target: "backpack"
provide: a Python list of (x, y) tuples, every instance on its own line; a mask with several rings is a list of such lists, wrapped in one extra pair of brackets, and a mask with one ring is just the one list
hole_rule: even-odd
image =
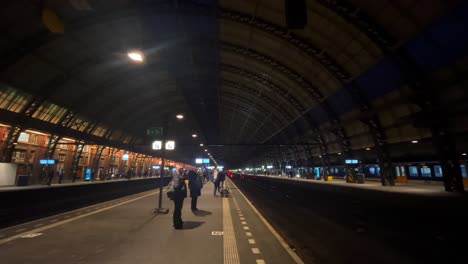
[(199, 189), (202, 189), (203, 187), (203, 181), (201, 177), (202, 176), (198, 176), (197, 174), (196, 185)]
[(179, 195), (183, 197), (186, 197), (187, 195), (187, 187), (185, 182), (185, 178), (181, 178), (180, 177), (178, 186), (175, 189), (174, 187), (175, 195)]

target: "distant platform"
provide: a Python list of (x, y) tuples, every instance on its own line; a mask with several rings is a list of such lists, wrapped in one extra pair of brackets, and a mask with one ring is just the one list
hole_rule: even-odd
[[(408, 183), (396, 183), (395, 186), (383, 186), (380, 182), (375, 179), (367, 180), (363, 184), (355, 183), (348, 183), (344, 180), (339, 178), (335, 178), (330, 181), (319, 180), (298, 178), (297, 177), (291, 178), (285, 176), (255, 175), (251, 176), (263, 177), (286, 180), (297, 181), (319, 184), (324, 184), (335, 185), (353, 188), (365, 189), (386, 192), (427, 195), (453, 195), (445, 191), (444, 187), (442, 182), (430, 181), (426, 182), (420, 181), (411, 181)], [(468, 190), (466, 187), (465, 190)]]

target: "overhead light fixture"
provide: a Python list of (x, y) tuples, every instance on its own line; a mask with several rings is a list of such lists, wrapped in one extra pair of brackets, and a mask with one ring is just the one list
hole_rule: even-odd
[(192, 134), (192, 137), (195, 138), (197, 137), (197, 134)]
[(177, 114), (176, 117), (178, 119), (182, 119), (185, 117), (181, 114)]
[(414, 144), (418, 143), (418, 141), (417, 140), (413, 140), (413, 141), (410, 142)]
[(144, 58), (142, 53), (138, 51), (133, 51), (128, 53), (128, 57), (132, 60), (136, 62), (143, 62)]
[(371, 150), (368, 146), (366, 149), (367, 150), (369, 150), (367, 151)]
[(343, 153), (339, 152), (338, 155), (341, 155)]
[(206, 149), (203, 151), (207, 152), (209, 150)]
[(467, 156), (467, 153), (462, 153), (462, 156)]
[(49, 136), (50, 134), (45, 133), (33, 130), (25, 130), (25, 132), (36, 134), (41, 135)]
[(202, 143), (200, 143), (201, 148), (203, 146), (205, 145)]

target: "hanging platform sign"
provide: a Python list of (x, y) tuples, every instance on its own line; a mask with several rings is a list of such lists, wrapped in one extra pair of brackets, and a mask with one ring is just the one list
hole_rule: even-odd
[(152, 128), (148, 128), (146, 132), (147, 136), (152, 139), (161, 138), (162, 138), (163, 134), (163, 128), (161, 127), (150, 127)]

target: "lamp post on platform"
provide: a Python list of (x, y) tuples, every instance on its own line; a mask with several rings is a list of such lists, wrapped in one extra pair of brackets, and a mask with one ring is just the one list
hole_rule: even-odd
[[(162, 128), (156, 128), (159, 130), (158, 133), (153, 133), (154, 135), (157, 134), (161, 137), (161, 140), (157, 140), (153, 141), (152, 146), (152, 150), (161, 150), (161, 158), (160, 175), (159, 198), (158, 207), (153, 211), (157, 214), (167, 214), (170, 210), (162, 207), (162, 203), (163, 195), (162, 197), (164, 183), (165, 171), (165, 150), (175, 150), (175, 141), (166, 139), (167, 135), (167, 130), (169, 126), (169, 120), (167, 116), (164, 119), (164, 124)], [(184, 118), (180, 113), (175, 117), (180, 120)], [(150, 134), (152, 133), (147, 133)]]

